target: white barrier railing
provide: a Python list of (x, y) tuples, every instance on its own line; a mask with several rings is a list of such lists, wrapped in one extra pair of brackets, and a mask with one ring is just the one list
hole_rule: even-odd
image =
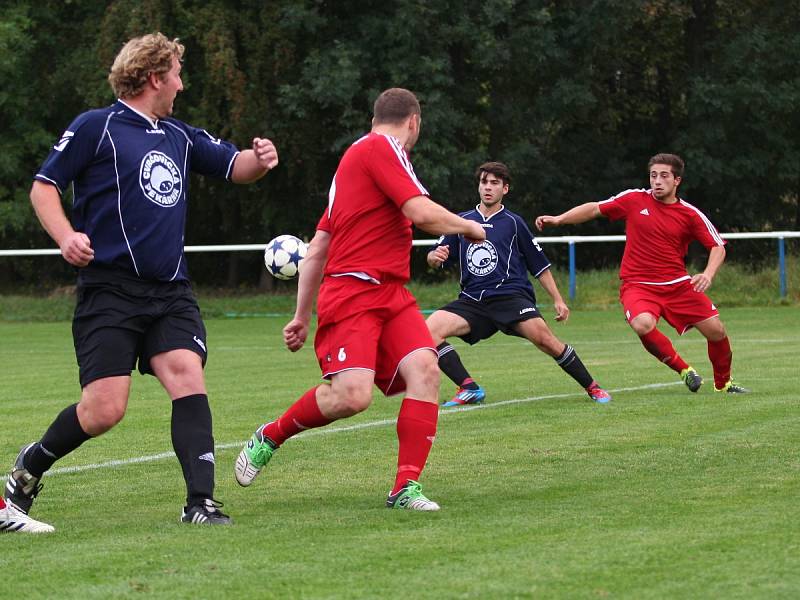
[[(553, 237), (545, 236), (536, 238), (538, 242), (543, 244), (554, 243), (567, 243), (569, 247), (569, 296), (572, 301), (575, 297), (576, 289), (575, 245), (581, 243), (614, 242), (625, 241), (626, 235), (604, 235), (602, 236), (565, 236)], [(787, 293), (785, 258), (785, 238), (800, 238), (800, 231), (779, 231), (775, 232), (728, 233), (720, 234), (725, 239), (778, 239), (778, 247), (779, 284), (781, 297), (785, 297)], [(267, 242), (260, 244), (209, 245), (185, 246), (185, 253), (204, 252), (263, 251)], [(56, 255), (60, 255), (60, 249), (12, 249), (8, 250), (0, 250), (0, 257)], [(433, 239), (413, 240), (414, 247), (432, 246), (437, 242)]]

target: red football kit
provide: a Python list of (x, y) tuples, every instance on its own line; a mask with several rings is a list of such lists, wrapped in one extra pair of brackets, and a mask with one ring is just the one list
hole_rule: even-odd
[(657, 317), (663, 316), (681, 335), (695, 324), (718, 315), (717, 309), (705, 293), (693, 291), (684, 260), (690, 242), (697, 239), (706, 249), (726, 245), (715, 227), (699, 209), (680, 199), (671, 204), (664, 204), (653, 197), (652, 190), (628, 190), (599, 203), (599, 211), (611, 220), (626, 220), (626, 243), (619, 276), (622, 281), (620, 297), (628, 322), (645, 311)]
[(435, 351), (433, 341), (414, 298), (404, 287), (410, 276), (410, 255), (412, 244), (412, 223), (402, 214), (401, 207), (411, 198), (429, 194), (416, 177), (407, 154), (397, 139), (386, 135), (371, 133), (356, 141), (345, 153), (334, 176), (329, 195), (329, 203), (316, 228), (331, 235), (326, 265), (318, 299), (318, 328), (315, 340), (315, 349), (324, 378), (348, 369), (367, 369), (375, 371), (375, 383), (387, 396), (404, 391), (405, 383), (398, 374), (399, 363), (411, 353), (423, 349)]

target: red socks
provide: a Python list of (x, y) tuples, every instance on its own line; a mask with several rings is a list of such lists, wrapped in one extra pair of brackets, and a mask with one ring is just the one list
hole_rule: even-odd
[[(645, 335), (640, 337), (642, 343), (647, 350), (662, 362), (679, 373), (689, 366), (679, 355), (668, 338), (656, 329)], [(732, 355), (728, 336), (716, 342), (708, 340), (708, 355), (713, 367), (715, 387), (720, 390), (730, 379)]]
[(727, 336), (717, 342), (707, 341), (708, 351), (708, 355), (713, 367), (715, 388), (720, 390), (730, 380), (731, 374), (732, 353), (728, 337)]
[(309, 390), (292, 405), (286, 411), (281, 417), (263, 426), (262, 433), (279, 447), (287, 439), (304, 430), (324, 426), (333, 421), (324, 416), (319, 409), (316, 399), (317, 386)]
[(391, 493), (396, 493), (409, 480), (417, 480), (426, 463), (436, 433), (438, 417), (438, 404), (407, 398), (403, 400), (397, 419), (397, 434), (399, 442), (398, 465), (396, 480)]
[(655, 328), (645, 335), (639, 337), (646, 350), (656, 357), (660, 361), (679, 373), (689, 366), (678, 354), (668, 337), (667, 337), (657, 329)]

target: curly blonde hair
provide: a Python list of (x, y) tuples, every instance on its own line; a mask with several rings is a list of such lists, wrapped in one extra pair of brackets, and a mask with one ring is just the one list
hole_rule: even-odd
[(159, 32), (130, 39), (122, 48), (114, 61), (108, 76), (108, 80), (116, 96), (121, 99), (136, 97), (142, 92), (150, 74), (156, 74), (161, 76), (171, 70), (173, 57), (180, 60), (184, 52), (184, 47), (177, 38), (170, 40)]

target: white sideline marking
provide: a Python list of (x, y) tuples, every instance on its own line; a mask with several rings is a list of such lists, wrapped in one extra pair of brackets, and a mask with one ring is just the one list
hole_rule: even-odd
[[(48, 471), (46, 475), (68, 474), (92, 470), (117, 467), (156, 461), (175, 457), (174, 451), (126, 459), (120, 459), (79, 466), (55, 468)], [(448, 408), (439, 412), (440, 419), (446, 415), (475, 410), (486, 410), (500, 407), (545, 400), (585, 396), (585, 391), (557, 394), (529, 397), (489, 403)], [(320, 428), (301, 433), (286, 441), (301, 439), (318, 435), (327, 435), (395, 424), (397, 419), (386, 419), (346, 426)], [(651, 384), (640, 386), (614, 389), (608, 390), (612, 395), (619, 392), (636, 391), (682, 385), (681, 381), (676, 382)], [(242, 447), (247, 440), (214, 445), (216, 450)], [(7, 476), (3, 476), (0, 482), (5, 482)]]

